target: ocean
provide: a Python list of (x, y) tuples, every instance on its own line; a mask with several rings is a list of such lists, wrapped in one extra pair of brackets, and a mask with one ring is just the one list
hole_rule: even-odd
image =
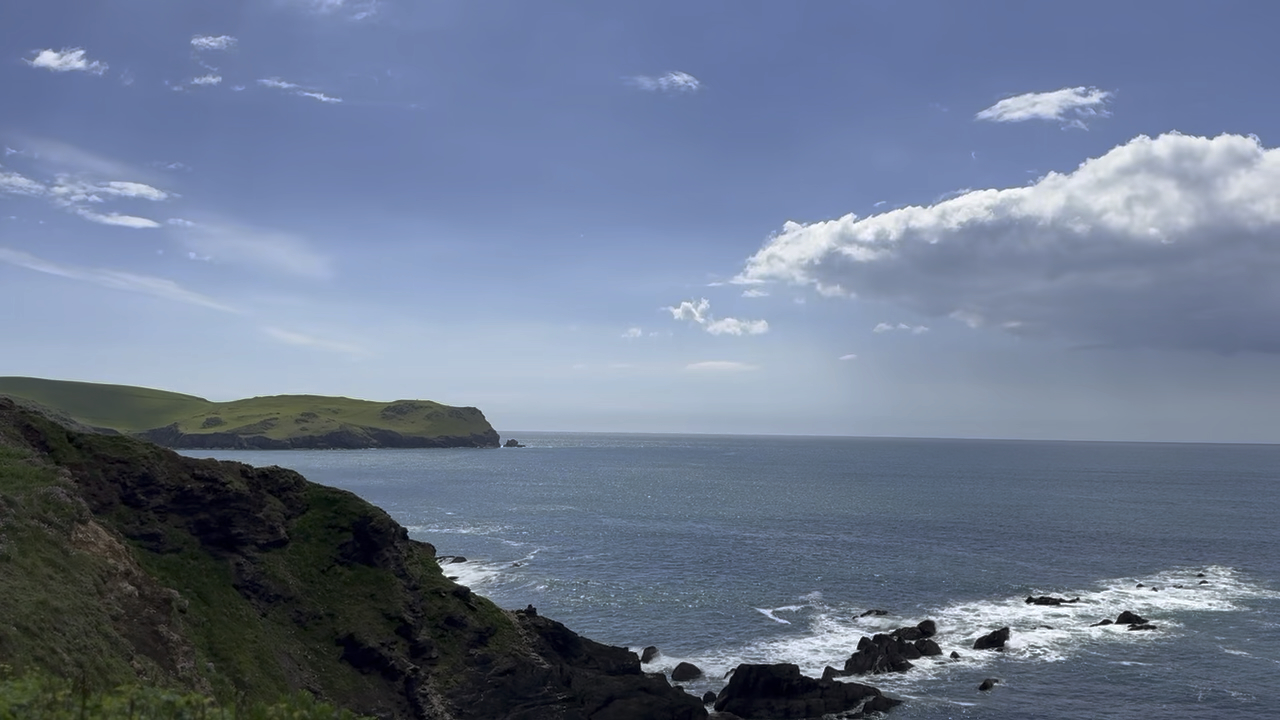
[[(669, 672), (680, 661), (694, 662), (706, 676), (683, 685), (696, 695), (723, 687), (725, 673), (740, 663), (791, 662), (815, 677), (828, 665), (841, 668), (861, 637), (933, 619), (943, 656), (919, 659), (908, 672), (856, 678), (906, 702), (889, 714), (898, 718), (1277, 718), (1280, 710), (1280, 446), (894, 439), (536, 433), (514, 433), (527, 448), (492, 450), (234, 451), (187, 453), (297, 469), (313, 481), (345, 488), (378, 505), (442, 555), (466, 559), (444, 565), (445, 572), (506, 608), (529, 606), (595, 640), (637, 649), (654, 644), (662, 653), (644, 669)], [(1145, 633), (1092, 624), (1128, 609), (1158, 627)], [(1013, 633), (1004, 653), (972, 650), (974, 638), (1006, 625)], [(1057, 606), (1028, 605), (1029, 596), (1079, 597), (1081, 602)], [(986, 677), (1001, 680), (990, 692), (976, 689)], [(888, 614), (862, 617), (871, 608)]]

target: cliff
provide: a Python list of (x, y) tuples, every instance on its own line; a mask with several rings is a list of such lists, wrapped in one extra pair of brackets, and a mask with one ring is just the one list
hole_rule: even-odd
[(5, 398), (0, 400), (0, 665), (74, 678), (96, 689), (138, 682), (210, 694), (224, 702), (269, 701), (299, 690), (358, 713), (388, 718), (565, 720), (651, 717), (701, 718), (707, 715), (700, 701), (670, 686), (664, 677), (644, 675), (634, 653), (586, 639), (534, 611), (506, 611), (443, 576), (431, 545), (414, 540), (385, 513), (345, 491), (315, 484), (286, 469), (187, 458), (130, 437), (80, 432)]
[(217, 403), (198, 397), (148, 388), (5, 376), (0, 379), (0, 394), (30, 401), (55, 410), (66, 418), (91, 427), (142, 438), (171, 448), (188, 449), (231, 448), (276, 449), (304, 448), (443, 447), (498, 447), (499, 437), (480, 410), (473, 407), (455, 407), (424, 400), (370, 401), (339, 397), (304, 395), (267, 396)]

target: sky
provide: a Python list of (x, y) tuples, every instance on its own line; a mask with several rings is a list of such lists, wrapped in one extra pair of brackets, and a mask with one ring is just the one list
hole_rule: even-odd
[(0, 374), (146, 385), (222, 400), (291, 392), (479, 406), (499, 431), (543, 430), (1280, 443), (1280, 102), (1274, 88), (1280, 6), (1240, 1), (1159, 3), (894, 0), (568, 2), (507, 0), (8, 0), (0, 12)]

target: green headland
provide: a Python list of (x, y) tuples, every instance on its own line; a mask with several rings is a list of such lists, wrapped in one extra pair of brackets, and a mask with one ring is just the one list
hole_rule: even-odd
[(56, 410), (68, 419), (89, 427), (142, 438), (172, 448), (254, 448), (261, 449), (405, 447), (498, 447), (499, 437), (480, 410), (472, 407), (454, 407), (427, 400), (402, 400), (383, 402), (314, 395), (284, 395), (215, 402), (199, 397), (150, 388), (23, 377), (0, 377), (0, 393)]

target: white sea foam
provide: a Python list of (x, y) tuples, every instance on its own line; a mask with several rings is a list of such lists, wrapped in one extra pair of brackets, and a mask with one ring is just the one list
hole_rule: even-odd
[[(942, 648), (943, 656), (913, 660), (914, 668), (906, 673), (875, 676), (876, 685), (907, 697), (934, 678), (980, 670), (998, 662), (1058, 662), (1085, 655), (1097, 655), (1115, 663), (1112, 646), (1153, 642), (1183, 632), (1195, 614), (1239, 611), (1243, 600), (1280, 597), (1278, 593), (1251, 583), (1230, 567), (1212, 567), (1172, 570), (1143, 577), (1107, 579), (1092, 587), (1068, 590), (1038, 589), (1029, 595), (1049, 594), (1070, 599), (1079, 596), (1079, 602), (1053, 606), (1027, 604), (1024, 596), (959, 602), (929, 609), (916, 616), (858, 616), (862, 608), (828, 606), (820, 595), (804, 596), (802, 604), (754, 609), (774, 621), (792, 624), (807, 631), (744, 646), (718, 649), (691, 660), (710, 674), (726, 672), (740, 663), (795, 662), (807, 675), (820, 676), (825, 666), (840, 667), (854, 650), (860, 637), (916, 624), (925, 619), (934, 619), (939, 629), (934, 639)], [(1003, 654), (971, 649), (976, 638), (1004, 626), (1013, 631)], [(1155, 632), (1131, 631), (1124, 625), (1092, 626), (1103, 619), (1113, 620), (1124, 610), (1138, 613), (1158, 627)], [(953, 650), (961, 656), (957, 661), (948, 657)], [(777, 616), (784, 612), (790, 621)]]

